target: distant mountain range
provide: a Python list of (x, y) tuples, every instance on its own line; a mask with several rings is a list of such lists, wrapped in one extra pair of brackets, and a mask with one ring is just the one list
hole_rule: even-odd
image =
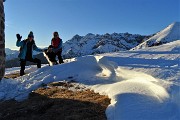
[[(84, 36), (75, 35), (73, 38), (67, 41), (63, 44), (63, 50), (62, 54), (64, 59), (87, 55), (98, 54), (102, 53), (113, 52), (129, 50), (133, 50), (142, 49), (148, 47), (156, 46), (171, 42), (176, 40), (180, 40), (180, 22), (176, 22), (171, 24), (167, 27), (159, 32), (155, 34), (149, 35), (144, 35), (125, 33), (113, 33), (111, 34), (107, 33), (103, 35), (95, 34), (90, 33)], [(19, 51), (13, 50), (7, 48), (5, 49), (6, 55), (6, 67), (16, 67), (12, 65), (15, 64), (19, 66), (18, 59), (13, 59), (18, 57)], [(47, 63), (41, 52), (41, 54), (37, 56), (44, 62), (41, 63)], [(11, 62), (13, 61), (18, 61), (16, 62)]]
[(18, 57), (19, 52), (16, 50), (12, 50), (8, 48), (5, 48), (6, 58), (6, 60), (11, 60)]
[(75, 35), (72, 39), (65, 42), (63, 46), (63, 57), (65, 58), (69, 58), (87, 55), (98, 54), (110, 52), (115, 52), (119, 51), (140, 49), (148, 47), (156, 46), (171, 42), (176, 40), (180, 40), (180, 22), (174, 22), (164, 29), (154, 34), (145, 36), (145, 35), (132, 34), (128, 33), (117, 33), (109, 34), (107, 33), (103, 35), (95, 34), (97, 35), (93, 34), (90, 33), (85, 36), (83, 36)]
[(120, 51), (129, 50), (132, 48), (133, 48), (141, 43), (150, 37), (151, 36), (145, 36), (136, 34), (124, 33), (115, 33), (111, 34), (107, 33), (103, 35), (88, 33), (90, 34), (88, 34), (84, 36), (75, 35), (71, 40), (66, 41), (63, 45), (63, 53), (62, 53), (64, 58), (69, 58), (81, 56), (88, 55), (104, 53), (111, 52), (115, 52)]

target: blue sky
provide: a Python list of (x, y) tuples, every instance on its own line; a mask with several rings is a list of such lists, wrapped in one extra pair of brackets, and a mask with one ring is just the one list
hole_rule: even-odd
[(34, 32), (36, 44), (40, 47), (49, 45), (54, 31), (58, 31), (60, 35), (64, 42), (72, 38), (75, 34), (84, 35), (88, 33), (101, 34), (117, 32), (118, 33), (124, 33), (126, 32), (145, 35), (156, 33), (166, 27), (170, 24), (176, 21), (180, 21), (180, 0), (6, 0), (5, 4), (6, 28), (5, 32), (6, 36), (6, 48), (17, 49), (19, 48), (15, 46), (16, 40), (16, 33), (20, 33), (23, 37), (23, 39), (27, 38), (29, 31), (33, 31)]

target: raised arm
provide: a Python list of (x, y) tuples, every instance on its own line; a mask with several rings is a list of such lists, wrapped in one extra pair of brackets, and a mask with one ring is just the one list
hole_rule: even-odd
[(16, 34), (17, 39), (16, 44), (17, 47), (19, 47), (23, 46), (24, 42), (23, 44), (23, 41), (21, 41), (22, 36), (19, 35), (21, 34)]

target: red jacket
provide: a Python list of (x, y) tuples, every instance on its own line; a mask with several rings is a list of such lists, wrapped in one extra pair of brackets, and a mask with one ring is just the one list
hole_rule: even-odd
[(58, 38), (53, 38), (51, 42), (51, 45), (54, 46), (52, 47), (56, 49), (57, 48), (62, 48), (62, 38), (61, 40), (58, 36)]

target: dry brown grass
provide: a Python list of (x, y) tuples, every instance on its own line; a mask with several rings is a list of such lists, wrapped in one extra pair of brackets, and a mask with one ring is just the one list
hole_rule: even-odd
[[(65, 82), (55, 82), (57, 83), (52, 83), (47, 86), (51, 86), (49, 87), (43, 87), (36, 90), (30, 94), (28, 99), (22, 102), (18, 102), (13, 100), (5, 101), (0, 101), (0, 120), (54, 120), (106, 120), (105, 110), (110, 103), (110, 99), (106, 96), (100, 95), (98, 93), (94, 93), (94, 92), (87, 89), (82, 90), (78, 90), (72, 91), (67, 88), (72, 87), (73, 87), (73, 84)], [(62, 86), (64, 87), (59, 87)]]
[(19, 77), (21, 75), (18, 73), (14, 73), (12, 74), (3, 76), (5, 77), (3, 78), (9, 79), (10, 78), (14, 78), (12, 79)]

